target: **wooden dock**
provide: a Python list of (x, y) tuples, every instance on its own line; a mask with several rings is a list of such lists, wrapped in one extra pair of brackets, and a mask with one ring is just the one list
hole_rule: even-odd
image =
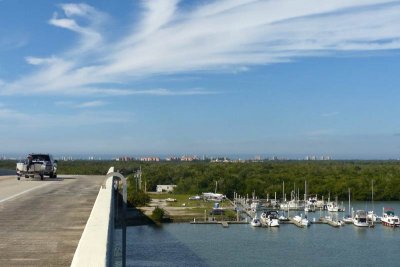
[(197, 221), (193, 221), (189, 223), (192, 224), (219, 224), (223, 226), (223, 228), (228, 228), (229, 226), (229, 224), (249, 224), (248, 222), (242, 221)]

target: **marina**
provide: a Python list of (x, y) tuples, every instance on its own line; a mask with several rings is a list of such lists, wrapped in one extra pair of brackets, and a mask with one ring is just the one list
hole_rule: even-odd
[[(229, 228), (223, 228), (220, 224), (180, 223), (165, 224), (160, 227), (142, 226), (128, 228), (128, 250), (127, 266), (181, 266), (190, 263), (195, 266), (262, 266), (266, 264), (264, 259), (268, 259), (268, 265), (279, 266), (341, 266), (345, 257), (347, 266), (375, 266), (388, 265), (397, 266), (400, 259), (398, 252), (398, 245), (400, 241), (400, 229), (379, 225), (373, 228), (348, 225), (341, 227), (331, 227), (326, 222), (314, 221), (310, 218), (311, 226), (306, 228), (300, 228), (293, 225), (290, 221), (281, 223), (280, 227), (253, 227), (249, 224), (229, 224)], [(396, 211), (400, 211), (400, 203), (396, 202), (384, 203), (375, 203), (376, 208), (384, 206), (391, 207)], [(366, 202), (353, 202), (354, 209), (365, 209)], [(142, 242), (136, 242), (138, 237), (142, 238)], [(382, 255), (390, 255), (390, 257), (382, 257)], [(370, 244), (383, 244), (378, 246)]]

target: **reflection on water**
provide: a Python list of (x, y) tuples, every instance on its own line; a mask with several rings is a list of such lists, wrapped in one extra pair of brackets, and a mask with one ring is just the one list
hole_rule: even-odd
[[(128, 266), (264, 266), (268, 265), (281, 266), (337, 266), (341, 265), (350, 266), (380, 266), (384, 265), (399, 266), (400, 258), (399, 250), (400, 246), (400, 228), (394, 229), (378, 225), (374, 228), (360, 228), (350, 225), (339, 228), (334, 228), (327, 225), (312, 225), (308, 228), (300, 229), (293, 225), (282, 225), (278, 228), (254, 228), (249, 225), (231, 225), (227, 228), (217, 225), (166, 224), (160, 228), (147, 226), (132, 227), (128, 228), (128, 235), (127, 262)], [(400, 204), (393, 202), (389, 204), (400, 214)], [(356, 208), (365, 208), (365, 203), (355, 203)], [(375, 203), (376, 210), (381, 209), (382, 205)], [(309, 218), (318, 217), (320, 214), (310, 215)]]
[[(202, 259), (185, 244), (183, 243), (166, 229), (169, 225), (165, 226), (167, 227), (146, 226), (129, 227), (127, 231), (127, 266), (208, 266)], [(117, 231), (116, 236), (120, 237), (120, 231)]]

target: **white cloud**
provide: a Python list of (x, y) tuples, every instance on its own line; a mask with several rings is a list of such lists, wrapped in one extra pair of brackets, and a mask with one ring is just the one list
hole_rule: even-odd
[[(140, 90), (115, 88), (114, 84), (119, 84), (126, 88), (144, 77), (201, 71), (229, 71), (233, 73), (240, 71), (246, 71), (253, 65), (273, 64), (279, 62), (288, 62), (299, 57), (332, 55), (339, 51), (363, 51), (400, 49), (400, 5), (398, 1), (384, 0), (337, 0), (333, 1), (305, 0), (291, 1), (231, 0), (207, 1), (187, 9), (181, 8), (178, 0), (159, 0), (155, 1), (143, 1), (143, 12), (140, 20), (130, 32), (126, 32), (119, 38), (111, 40), (104, 34), (107, 26), (107, 15), (86, 4), (68, 4), (60, 5), (64, 15), (55, 13), (48, 23), (75, 32), (80, 36), (79, 42), (69, 50), (50, 58), (51, 60), (34, 57), (27, 57), (27, 63), (38, 65), (36, 71), (18, 80), (5, 82), (0, 88), (1, 94), (32, 93), (75, 94), (100, 94), (109, 95), (128, 94), (145, 94)], [(163, 95), (172, 95), (167, 91), (149, 89), (146, 94)], [(189, 90), (185, 94), (198, 94)]]
[[(73, 114), (67, 115), (63, 114), (62, 116), (56, 113), (47, 112), (47, 113), (35, 110), (35, 118), (41, 118), (36, 120), (32, 120), (32, 115), (28, 112), (23, 112), (3, 106), (0, 109), (0, 130), (8, 130), (11, 122), (14, 129), (18, 130), (27, 131), (31, 129), (40, 130), (51, 129), (58, 128), (56, 129), (66, 128), (70, 129), (76, 127), (98, 125), (128, 123), (135, 120), (135, 114), (128, 112), (100, 111), (88, 111), (84, 110)], [(90, 106), (89, 102), (85, 103)]]
[(28, 115), (17, 111), (6, 107), (6, 105), (2, 104), (0, 104), (0, 125), (2, 121), (12, 122), (24, 120), (28, 119), (29, 117)]
[(188, 89), (179, 91), (175, 90), (171, 90), (163, 88), (159, 88), (155, 89), (138, 90), (134, 89), (88, 89), (92, 91), (91, 93), (95, 93), (96, 92), (103, 95), (114, 96), (142, 95), (163, 96), (181, 96), (200, 95), (204, 95), (217, 94), (216, 92), (208, 91), (200, 89)]
[(35, 65), (49, 64), (54, 62), (57, 60), (53, 57), (47, 58), (29, 57), (26, 57), (25, 59), (28, 64)]
[(84, 102), (78, 105), (79, 108), (90, 108), (104, 106), (106, 103), (104, 101), (100, 101), (96, 100), (97, 101), (92, 101)]
[(99, 100), (92, 100), (94, 101), (89, 101), (77, 103), (72, 101), (59, 101), (55, 102), (55, 105), (58, 106), (66, 107), (75, 109), (79, 109), (94, 108), (103, 106), (107, 104), (107, 102)]

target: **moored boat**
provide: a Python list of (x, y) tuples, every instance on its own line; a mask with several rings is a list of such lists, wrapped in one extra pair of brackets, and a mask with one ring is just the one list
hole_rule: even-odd
[(377, 214), (376, 214), (372, 211), (368, 211), (367, 216), (368, 223), (369, 222), (374, 223), (381, 222), (381, 217), (377, 216)]
[(392, 227), (396, 227), (400, 226), (400, 221), (398, 216), (394, 214), (394, 213), (393, 209), (387, 208), (388, 209), (383, 208), (383, 215), (381, 219), (382, 224), (386, 226)]
[(342, 221), (347, 224), (352, 224), (353, 222), (353, 218), (349, 215), (348, 215), (344, 217), (343, 216)]
[(310, 226), (311, 223), (310, 222), (307, 218), (303, 218), (301, 215), (297, 215), (293, 217), (294, 218), (292, 219), (303, 226)]
[(337, 201), (338, 200), (332, 202), (328, 202), (327, 205), (327, 210), (330, 212), (343, 212), (345, 209), (342, 207), (340, 207)]
[(355, 216), (353, 220), (353, 224), (358, 227), (368, 227), (369, 225), (367, 221), (367, 216), (365, 211), (363, 210), (357, 210)]
[(269, 227), (279, 227), (279, 221), (278, 217), (279, 215), (277, 211), (264, 211), (261, 215), (260, 219), (262, 224), (263, 225)]
[(260, 219), (256, 218), (258, 217), (256, 215), (251, 221), (251, 226), (255, 227), (259, 227), (261, 226), (261, 222)]

